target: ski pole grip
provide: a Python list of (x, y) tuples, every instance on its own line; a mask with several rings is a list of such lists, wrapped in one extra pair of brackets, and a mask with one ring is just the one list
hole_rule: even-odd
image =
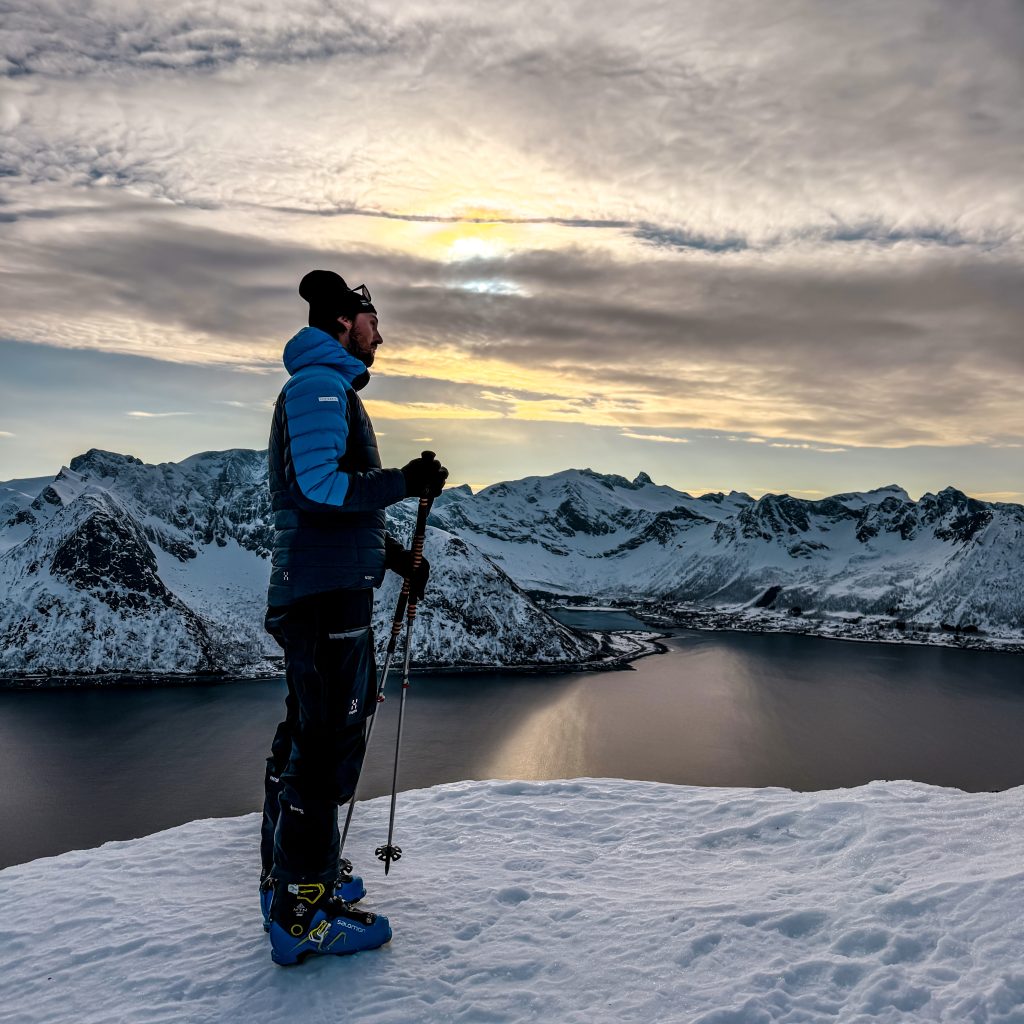
[[(421, 451), (421, 459), (425, 462), (433, 462), (436, 458), (436, 453), (428, 450)], [(425, 528), (425, 518), (422, 524), (423, 529), (421, 529), (421, 524), (419, 520), (417, 520), (416, 531), (417, 534), (421, 534)], [(429, 491), (420, 498), (420, 508), (423, 508), (422, 501), (429, 495)]]
[[(433, 501), (433, 496), (424, 495), (419, 501), (416, 523), (411, 551), (412, 559), (412, 576), (416, 573), (422, 559), (425, 536), (426, 524)], [(417, 596), (411, 592), (411, 584), (406, 609), (407, 622), (411, 625), (416, 613)], [(424, 455), (432, 454), (425, 451)]]
[(401, 631), (410, 592), (410, 581), (405, 579), (401, 590), (393, 618), (391, 636), (388, 650), (393, 653), (395, 649), (398, 637)]
[(433, 501), (433, 496), (425, 495), (419, 499), (416, 522), (411, 550), (412, 558), (412, 574), (414, 575), (419, 567), (423, 552), (426, 524)]

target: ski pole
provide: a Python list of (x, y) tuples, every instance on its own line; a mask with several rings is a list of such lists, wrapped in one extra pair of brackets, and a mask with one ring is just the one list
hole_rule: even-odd
[[(376, 849), (375, 856), (384, 862), (385, 874), (388, 875), (391, 862), (400, 859), (402, 852), (400, 847), (394, 845), (393, 839), (397, 794), (397, 785), (402, 731), (409, 679), (412, 644), (413, 624), (416, 616), (417, 596), (410, 591), (406, 614), (407, 618), (405, 642), (403, 675), (396, 743), (390, 811), (389, 831), (387, 844)], [(413, 570), (414, 575), (422, 556), (426, 522), (433, 498), (424, 494), (419, 503), (417, 521), (412, 550)]]
[[(404, 579), (394, 615), (383, 668), (380, 677), (376, 694), (376, 704), (384, 703), (384, 690), (401, 631), (410, 594), (411, 576)], [(346, 818), (339, 845), (339, 860), (344, 850), (352, 819), (362, 773), (359, 774), (352, 797), (350, 798)], [(420, 537), (419, 548), (421, 555), (423, 543), (422, 535), (425, 531), (426, 516), (422, 516), (422, 524), (418, 513), (413, 539), (413, 548), (415, 552), (418, 536)], [(368, 750), (376, 718), (376, 714), (369, 718), (366, 735), (366, 749)], [(418, 567), (419, 561), (414, 554), (414, 570)], [(428, 500), (427, 510), (428, 515), (432, 502), (432, 498)], [(432, 453), (423, 452), (423, 455), (433, 457)], [(424, 499), (420, 498), (421, 507)]]
[[(381, 704), (385, 701), (384, 690), (397, 644), (397, 640), (401, 632), (410, 590), (410, 581), (407, 577), (403, 582), (392, 623), (392, 627), (383, 668), (376, 691), (376, 704)], [(344, 850), (362, 777), (361, 771), (357, 778), (354, 792), (350, 798), (345, 821), (339, 844), (339, 861)], [(375, 714), (369, 717), (365, 739), (365, 748), (368, 750), (376, 718)]]

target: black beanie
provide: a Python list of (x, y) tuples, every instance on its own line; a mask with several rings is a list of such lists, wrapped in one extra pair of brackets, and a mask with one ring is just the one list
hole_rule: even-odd
[(323, 270), (312, 270), (304, 276), (299, 285), (299, 294), (310, 305), (308, 323), (336, 336), (339, 332), (338, 316), (353, 320), (361, 312), (377, 312), (372, 303), (361, 294), (350, 289), (342, 277), (333, 271)]

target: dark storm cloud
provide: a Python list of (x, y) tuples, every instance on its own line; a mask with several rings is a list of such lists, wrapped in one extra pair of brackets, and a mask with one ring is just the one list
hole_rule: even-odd
[(694, 250), (714, 253), (718, 252), (739, 251), (749, 248), (749, 244), (746, 239), (737, 236), (709, 237), (705, 235), (689, 233), (683, 231), (660, 228), (651, 224), (636, 225), (633, 233), (638, 239), (656, 246), (664, 246), (684, 250)]

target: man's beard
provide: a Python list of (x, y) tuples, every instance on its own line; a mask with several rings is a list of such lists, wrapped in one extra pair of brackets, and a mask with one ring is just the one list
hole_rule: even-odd
[(349, 333), (349, 344), (348, 349), (350, 353), (367, 367), (373, 366), (375, 355), (372, 345), (368, 340), (364, 332), (359, 331), (354, 324)]

